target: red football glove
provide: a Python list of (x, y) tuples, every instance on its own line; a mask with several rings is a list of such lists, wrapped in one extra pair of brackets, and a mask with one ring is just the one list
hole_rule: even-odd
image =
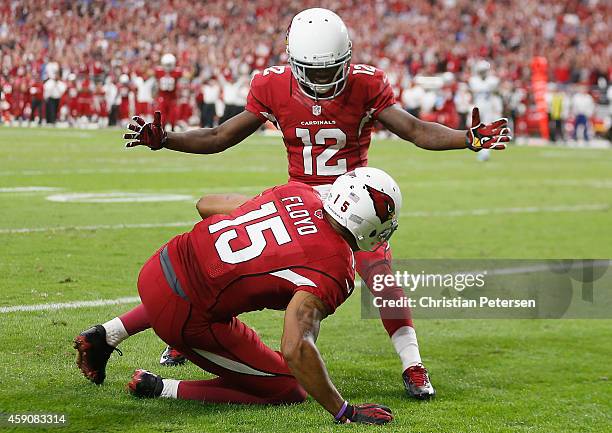
[(480, 122), (479, 109), (475, 107), (472, 113), (472, 125), (468, 130), (466, 136), (466, 144), (469, 149), (477, 152), (483, 149), (489, 149), (502, 150), (506, 148), (505, 143), (509, 142), (512, 138), (510, 129), (508, 127), (508, 120), (504, 118), (499, 119), (489, 124), (484, 124)]
[(385, 424), (393, 420), (392, 410), (385, 406), (376, 404), (362, 404), (360, 405), (348, 405), (344, 414), (340, 422), (349, 423), (376, 424), (380, 425)]
[(144, 145), (148, 147), (152, 150), (158, 150), (164, 147), (167, 139), (167, 134), (161, 120), (161, 112), (157, 110), (154, 114), (154, 120), (150, 123), (145, 123), (144, 119), (138, 116), (135, 116), (131, 119), (137, 124), (129, 124), (128, 129), (135, 132), (124, 134), (124, 139), (131, 140), (126, 145), (127, 148), (134, 147), (140, 145)]

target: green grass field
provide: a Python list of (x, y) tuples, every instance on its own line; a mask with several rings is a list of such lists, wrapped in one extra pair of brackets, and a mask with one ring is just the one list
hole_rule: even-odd
[[(396, 421), (384, 427), (338, 426), (312, 398), (298, 406), (254, 407), (166, 400), (136, 400), (124, 388), (134, 368), (144, 368), (178, 380), (210, 377), (192, 365), (166, 370), (157, 365), (164, 344), (150, 331), (122, 343), (123, 357), (111, 356), (106, 383), (99, 388), (84, 380), (74, 363), (73, 336), (92, 324), (101, 323), (131, 308), (134, 304), (28, 312), (0, 313), (0, 413), (64, 413), (69, 424), (56, 431), (93, 432), (355, 432), (376, 431), (399, 432), (612, 432), (612, 320), (423, 320), (416, 323), (421, 351), (439, 395), (434, 401), (423, 403), (406, 399), (402, 388), (400, 363), (379, 320), (361, 320), (358, 292), (323, 324), (318, 344), (337, 387), (349, 401), (385, 403), (394, 410)], [(197, 156), (142, 149), (124, 150), (120, 131), (101, 131), (0, 128), (0, 307), (120, 298), (137, 295), (135, 284), (140, 265), (164, 242), (196, 221), (195, 200), (204, 193), (225, 191), (253, 194), (286, 180), (286, 156), (280, 138), (256, 137), (218, 156)], [(479, 163), (471, 152), (425, 152), (403, 142), (378, 140), (372, 145), (370, 165), (385, 169), (397, 179), (403, 191), (405, 211), (393, 243), (395, 258), (612, 258), (612, 151), (579, 149), (515, 147), (494, 155), (488, 163)], [(118, 192), (187, 195), (183, 200), (171, 202), (52, 202), (45, 198), (53, 194)], [(264, 311), (244, 317), (272, 347), (278, 348), (282, 319), (281, 312)], [(53, 187), (57, 191), (22, 191), (18, 187)], [(20, 427), (19, 432), (41, 429)]]

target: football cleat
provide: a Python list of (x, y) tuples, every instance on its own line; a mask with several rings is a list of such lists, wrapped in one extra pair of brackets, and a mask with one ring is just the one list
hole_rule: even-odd
[(161, 395), (163, 388), (163, 381), (161, 377), (143, 369), (136, 369), (132, 376), (132, 380), (128, 384), (128, 388), (131, 394), (137, 397), (144, 398), (153, 398), (158, 397)]
[(422, 364), (417, 364), (407, 368), (402, 375), (406, 391), (410, 396), (420, 400), (426, 400), (435, 396), (435, 390), (430, 382), (427, 370)]
[(183, 365), (186, 361), (186, 357), (180, 352), (176, 349), (168, 345), (163, 352), (160, 358), (160, 365), (167, 366), (174, 366)]
[(76, 361), (77, 365), (85, 377), (95, 384), (102, 384), (105, 379), (105, 369), (109, 358), (113, 351), (117, 351), (122, 357), (122, 352), (118, 349), (107, 344), (106, 339), (106, 331), (102, 325), (97, 325), (84, 331), (74, 338), (74, 347), (77, 351), (77, 357)]

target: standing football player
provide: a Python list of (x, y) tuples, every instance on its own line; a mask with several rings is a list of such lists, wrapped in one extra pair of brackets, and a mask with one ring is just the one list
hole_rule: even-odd
[[(316, 8), (303, 11), (294, 17), (287, 34), (287, 52), (290, 65), (272, 66), (253, 77), (245, 111), (218, 126), (177, 133), (166, 133), (158, 113), (150, 124), (137, 117), (124, 138), (128, 140), (127, 147), (144, 145), (154, 150), (165, 148), (186, 153), (209, 154), (221, 152), (239, 143), (259, 129), (264, 122), (271, 121), (281, 130), (289, 161), (289, 178), (314, 186), (324, 199), (327, 195), (334, 180), (344, 173), (367, 165), (373, 122), (377, 120), (401, 138), (427, 150), (469, 149), (476, 151), (483, 149), (504, 149), (511, 138), (506, 119), (500, 119), (488, 124), (480, 123), (478, 108), (474, 109), (471, 128), (467, 130), (454, 130), (439, 124), (421, 121), (405, 111), (396, 102), (393, 91), (382, 71), (370, 65), (359, 64), (351, 65), (352, 47), (347, 28), (338, 15), (326, 9)], [(419, 399), (428, 399), (436, 394), (422, 363), (410, 310), (381, 308), (381, 319), (402, 362), (404, 386), (409, 395)], [(391, 249), (386, 245), (373, 252), (355, 253), (357, 271), (370, 289), (376, 274), (391, 274)], [(197, 206), (202, 217), (229, 212), (246, 199), (240, 195), (213, 195), (201, 197)], [(389, 299), (398, 299), (403, 296), (402, 288), (393, 286), (385, 288), (380, 294)], [(136, 309), (121, 318), (139, 329), (141, 313)]]
[(165, 119), (171, 126), (173, 130), (177, 121), (178, 80), (182, 75), (182, 70), (176, 66), (176, 58), (172, 53), (167, 53), (161, 56), (161, 66), (155, 70), (155, 76), (157, 79), (157, 88), (158, 92), (157, 99), (157, 104)]
[[(218, 376), (211, 380), (180, 380), (166, 379), (142, 369), (135, 371), (128, 385), (131, 393), (139, 397), (163, 397), (203, 401), (211, 403), (278, 404), (302, 402), (309, 393), (339, 422), (383, 424), (393, 420), (391, 409), (377, 404), (351, 405), (343, 398), (331, 381), (316, 344), (321, 321), (346, 300), (354, 289), (355, 263), (354, 250), (371, 251), (386, 243), (397, 228), (402, 199), (399, 187), (389, 175), (378, 169), (362, 167), (337, 178), (331, 188), (329, 197), (324, 201), (312, 186), (296, 182), (272, 188), (243, 204), (228, 215), (216, 215), (197, 223), (191, 231), (175, 237), (157, 251), (141, 269), (138, 280), (138, 290), (149, 324), (160, 338), (177, 349), (196, 365)], [(104, 381), (106, 364), (111, 353), (128, 335), (120, 320), (114, 319), (104, 324), (92, 327), (75, 338), (78, 366), (87, 378), (98, 384)], [(237, 318), (241, 313), (265, 309), (285, 310), (284, 325), (280, 352), (274, 351), (264, 344), (256, 333)]]
[[(486, 122), (493, 122), (496, 115), (500, 115), (503, 109), (501, 98), (496, 94), (499, 84), (499, 78), (492, 73), (490, 63), (485, 60), (480, 60), (474, 66), (475, 73), (469, 78), (469, 86), (472, 93), (475, 105), (484, 109), (482, 118)], [(488, 161), (490, 157), (490, 149), (484, 149), (478, 154), (477, 159), (481, 161)]]

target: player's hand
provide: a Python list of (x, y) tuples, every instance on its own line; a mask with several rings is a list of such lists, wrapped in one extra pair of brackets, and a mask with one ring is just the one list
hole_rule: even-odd
[(348, 423), (376, 424), (378, 425), (385, 424), (393, 420), (392, 410), (385, 406), (376, 404), (361, 404), (359, 405), (348, 405), (342, 421)]
[(158, 150), (164, 147), (167, 139), (167, 134), (161, 120), (161, 111), (155, 111), (153, 122), (146, 123), (141, 117), (135, 115), (132, 119), (136, 124), (129, 123), (128, 128), (132, 132), (124, 133), (124, 139), (129, 140), (125, 147), (129, 148), (141, 145), (147, 146), (152, 150)]
[(502, 150), (506, 148), (506, 144), (512, 139), (511, 131), (508, 127), (508, 120), (504, 118), (499, 119), (489, 124), (485, 124), (480, 121), (479, 109), (475, 107), (472, 113), (472, 125), (468, 130), (466, 136), (466, 144), (469, 149), (477, 152), (483, 149), (487, 149)]

